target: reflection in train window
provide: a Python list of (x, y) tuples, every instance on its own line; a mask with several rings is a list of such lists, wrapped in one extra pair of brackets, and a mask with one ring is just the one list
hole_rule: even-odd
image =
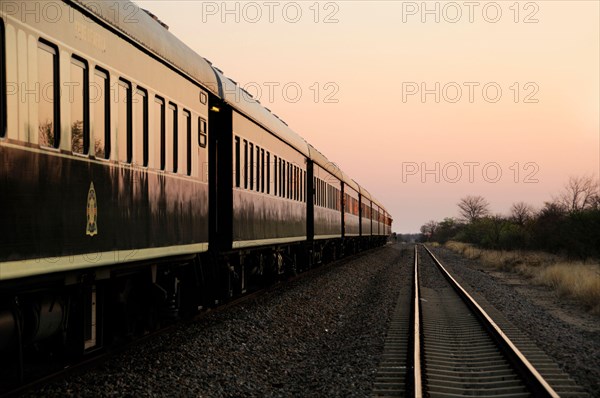
[(89, 142), (88, 112), (89, 106), (89, 100), (87, 64), (75, 57), (71, 58), (70, 77), (70, 82), (64, 84), (68, 86), (68, 92), (71, 109), (71, 149), (73, 153), (84, 154), (88, 154)]
[(58, 148), (60, 139), (60, 131), (59, 86), (59, 70), (58, 53), (56, 48), (48, 43), (40, 40), (38, 43), (38, 79), (40, 90), (38, 106), (38, 117), (39, 123), (38, 127), (39, 143), (41, 146)]
[(110, 103), (108, 74), (103, 70), (96, 68), (94, 75), (94, 82), (91, 88), (90, 102), (93, 102), (94, 120), (93, 125), (94, 147), (94, 153), (96, 158), (101, 159), (109, 159), (110, 155)]

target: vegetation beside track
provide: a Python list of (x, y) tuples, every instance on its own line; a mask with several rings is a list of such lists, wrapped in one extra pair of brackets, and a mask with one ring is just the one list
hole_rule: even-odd
[(514, 272), (528, 278), (534, 283), (552, 288), (560, 296), (574, 298), (593, 313), (600, 315), (600, 263), (575, 261), (560, 256), (538, 251), (526, 251), (522, 250), (510, 251), (483, 249), (479, 248), (472, 244), (454, 241), (447, 241), (444, 246), (468, 258), (478, 260), (486, 265), (499, 270)]

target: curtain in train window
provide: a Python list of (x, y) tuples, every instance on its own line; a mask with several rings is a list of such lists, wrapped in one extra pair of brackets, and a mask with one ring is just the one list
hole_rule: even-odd
[(41, 41), (38, 44), (38, 72), (39, 94), (38, 108), (39, 136), (39, 143), (41, 146), (59, 148), (60, 134), (59, 86), (59, 69), (58, 54), (56, 48)]
[(103, 71), (96, 69), (94, 75), (94, 81), (90, 87), (91, 88), (90, 101), (93, 105), (94, 119), (93, 125), (94, 147), (94, 153), (96, 158), (103, 159), (108, 159), (110, 156), (110, 129), (109, 108), (110, 104), (108, 74)]
[(127, 81), (121, 79), (118, 83), (117, 104), (117, 115), (118, 119), (117, 130), (118, 160), (122, 162), (131, 163), (132, 159), (132, 105), (132, 99), (131, 84)]
[(72, 57), (70, 71), (70, 82), (64, 84), (67, 85), (70, 105), (71, 109), (71, 148), (73, 153), (83, 154), (87, 154), (89, 146), (88, 110), (89, 102), (87, 70), (87, 64), (78, 59)]

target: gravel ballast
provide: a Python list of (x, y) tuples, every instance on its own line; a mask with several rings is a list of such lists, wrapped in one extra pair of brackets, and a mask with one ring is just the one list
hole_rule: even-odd
[(366, 396), (370, 394), (390, 318), (400, 289), (409, 287), (411, 282), (412, 246), (390, 245), (329, 265), (311, 275), (275, 288), (252, 301), (208, 316), (196, 323), (178, 326), (173, 332), (154, 338), (108, 360), (98, 367), (81, 374), (73, 375), (31, 393), (37, 396), (204, 396), (211, 397), (234, 396)]
[(574, 315), (580, 313), (582, 318), (590, 318), (577, 305), (550, 295), (550, 300), (543, 301), (531, 299), (535, 295), (527, 293), (541, 288), (530, 285), (519, 289), (492, 275), (477, 261), (467, 259), (445, 248), (432, 248), (433, 252), (448, 270), (463, 287), (478, 300), (478, 296), (482, 297), (505, 316), (513, 324), (526, 334), (544, 351), (558, 363), (561, 368), (594, 397), (600, 397), (600, 328), (591, 329), (575, 321), (568, 322), (555, 316), (549, 308), (558, 305), (549, 301), (556, 301), (566, 311)]

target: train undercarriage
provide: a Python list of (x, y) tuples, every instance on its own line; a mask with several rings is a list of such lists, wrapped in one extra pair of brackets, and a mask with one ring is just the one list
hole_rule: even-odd
[(167, 258), (156, 261), (106, 267), (15, 281), (14, 285), (3, 286), (0, 303), (0, 392), (81, 358), (98, 353), (105, 349), (134, 340), (183, 319), (188, 319), (197, 314), (321, 265), (385, 243), (386, 238), (373, 236), (369, 238), (350, 238), (261, 247), (218, 253), (210, 252), (194, 255)]

